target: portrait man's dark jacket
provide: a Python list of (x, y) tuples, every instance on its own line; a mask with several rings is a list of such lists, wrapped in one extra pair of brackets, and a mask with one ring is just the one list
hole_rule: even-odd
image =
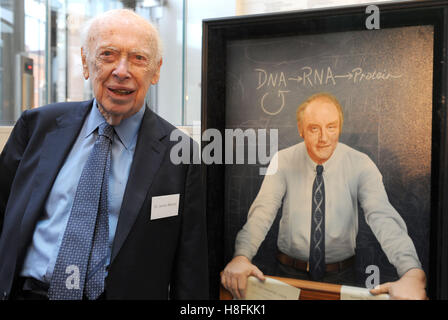
[[(175, 128), (147, 108), (142, 121), (132, 164), (124, 195), (112, 249), (111, 262), (105, 284), (106, 298), (111, 299), (203, 299), (208, 297), (207, 247), (205, 216), (202, 209), (201, 198), (200, 165), (186, 164), (175, 165), (170, 160), (170, 148), (178, 142), (170, 140), (170, 134)], [(31, 242), (35, 226), (42, 214), (46, 200), (57, 175), (74, 143), (93, 102), (93, 101), (54, 104), (24, 112), (18, 121), (0, 157), (0, 298), (5, 299), (9, 297), (21, 270), (27, 249)], [(170, 194), (180, 194), (179, 212), (176, 216), (151, 220), (151, 198)]]

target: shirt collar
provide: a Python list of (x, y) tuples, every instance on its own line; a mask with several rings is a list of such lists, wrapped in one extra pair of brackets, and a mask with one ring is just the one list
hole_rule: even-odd
[[(329, 159), (322, 164), (324, 168), (324, 173), (331, 168), (333, 163), (337, 161), (336, 159), (338, 156), (340, 147), (340, 142), (338, 142), (336, 147), (333, 153)], [(307, 165), (315, 172), (316, 172), (316, 168), (318, 164), (313, 161), (310, 157), (307, 150), (305, 144), (305, 156)]]
[[(128, 118), (122, 120), (118, 126), (114, 126), (115, 132), (119, 139), (126, 149), (129, 149), (133, 143), (133, 142), (136, 137), (142, 121), (145, 109), (144, 104), (137, 113)], [(87, 128), (85, 138), (86, 138), (96, 130), (101, 123), (105, 122), (104, 118), (97, 108), (97, 104), (96, 99), (94, 99), (93, 106), (88, 116), (87, 121)]]

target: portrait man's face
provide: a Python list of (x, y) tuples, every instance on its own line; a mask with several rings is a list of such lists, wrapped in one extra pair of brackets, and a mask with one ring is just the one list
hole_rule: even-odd
[(112, 115), (113, 125), (118, 124), (121, 120), (138, 112), (144, 103), (145, 96), (150, 85), (158, 82), (160, 74), (161, 61), (155, 61), (156, 54), (155, 50), (151, 44), (153, 35), (147, 26), (142, 26), (141, 22), (135, 22), (125, 16), (119, 22), (112, 20), (92, 26), (91, 37), (88, 43), (88, 53), (82, 51), (83, 69), (85, 79), (91, 78), (95, 98), (97, 99), (99, 109), (107, 121)]
[(330, 158), (336, 147), (338, 142), (340, 131), (340, 120), (338, 111), (335, 105), (328, 100), (319, 98), (309, 103), (303, 114), (302, 126), (299, 125), (299, 130), (300, 134), (304, 139), (308, 153), (311, 159), (318, 164), (322, 164)]

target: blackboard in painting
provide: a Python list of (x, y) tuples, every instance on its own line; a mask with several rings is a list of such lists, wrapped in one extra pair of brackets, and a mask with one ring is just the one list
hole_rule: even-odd
[[(282, 149), (302, 141), (297, 131), (295, 112), (298, 105), (309, 96), (318, 92), (328, 92), (337, 97), (343, 106), (344, 122), (340, 141), (367, 154), (375, 163), (383, 175), (383, 181), (390, 201), (404, 219), (424, 269), (428, 274), (431, 179), (431, 167), (433, 50), (434, 40), (433, 27), (425, 25), (374, 30), (369, 30), (244, 40), (227, 41), (226, 76), (226, 112), (225, 125), (227, 129), (278, 129), (278, 148)], [(235, 236), (245, 222), (248, 210), (260, 187), (263, 177), (259, 173), (259, 165), (235, 164), (225, 166), (224, 249), (224, 263), (228, 262), (233, 256)], [(356, 266), (359, 285), (364, 286), (367, 265), (377, 265), (380, 269), (381, 282), (397, 279), (396, 270), (389, 262), (364, 219), (360, 209), (356, 258)], [(269, 275), (275, 273), (275, 258), (279, 216), (278, 216), (253, 262)]]

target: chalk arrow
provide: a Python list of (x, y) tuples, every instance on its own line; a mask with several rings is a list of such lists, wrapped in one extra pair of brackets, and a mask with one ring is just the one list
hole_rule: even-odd
[(291, 91), (288, 90), (278, 90), (278, 97), (281, 98), (281, 104), (277, 111), (273, 112), (267, 111), (264, 105), (264, 100), (269, 93), (268, 92), (264, 94), (261, 100), (261, 107), (263, 111), (264, 112), (269, 115), (273, 115), (272, 116), (279, 114), (282, 110), (285, 104), (285, 98), (284, 94)]
[(353, 78), (353, 74), (351, 73), (346, 74), (348, 75), (337, 75), (333, 77), (338, 78), (348, 78), (348, 80), (349, 80)]
[(291, 80), (299, 82), (298, 83), (302, 81), (302, 77), (298, 76), (296, 77), (298, 78), (288, 78), (288, 80)]

